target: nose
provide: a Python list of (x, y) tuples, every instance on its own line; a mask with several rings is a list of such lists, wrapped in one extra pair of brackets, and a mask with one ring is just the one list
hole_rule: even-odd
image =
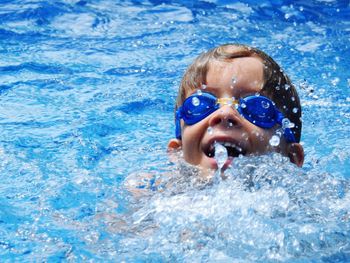
[(233, 105), (224, 105), (217, 110), (213, 113), (211, 115), (209, 121), (209, 125), (211, 126), (222, 125), (226, 128), (235, 127), (240, 126), (242, 118), (239, 113)]

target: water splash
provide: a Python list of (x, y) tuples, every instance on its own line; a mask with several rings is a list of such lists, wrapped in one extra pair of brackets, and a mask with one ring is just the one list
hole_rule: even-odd
[(216, 184), (220, 182), (222, 177), (222, 172), (223, 174), (222, 168), (227, 160), (228, 159), (228, 155), (227, 150), (223, 145), (217, 142), (216, 141), (214, 145), (215, 151), (214, 149), (215, 154), (214, 157), (217, 163), (218, 167), (218, 168), (214, 175), (213, 180), (214, 184)]
[(173, 174), (167, 188), (162, 192), (143, 202), (144, 206), (138, 209), (129, 220), (134, 230), (119, 242), (120, 250), (125, 255), (141, 255), (145, 258), (157, 256), (160, 261), (171, 258), (187, 262), (212, 262), (219, 257), (225, 261), (254, 262), (301, 260), (311, 260), (320, 261), (329, 259), (348, 258), (350, 246), (350, 202), (349, 182), (328, 174), (323, 174), (317, 169), (305, 172), (289, 162), (288, 158), (278, 154), (271, 154), (266, 156), (237, 158), (236, 165), (228, 170), (236, 176), (230, 176), (219, 184), (212, 184), (200, 177), (199, 173), (191, 173), (191, 166), (189, 166), (186, 174)]

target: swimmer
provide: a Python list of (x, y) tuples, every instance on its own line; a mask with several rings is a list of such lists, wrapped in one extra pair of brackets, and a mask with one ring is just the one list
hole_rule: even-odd
[[(303, 165), (304, 157), (303, 147), (300, 143), (302, 125), (301, 120), (301, 107), (299, 98), (296, 90), (289, 78), (275, 61), (269, 56), (258, 49), (238, 44), (225, 44), (212, 49), (207, 52), (200, 54), (188, 68), (183, 77), (179, 89), (175, 109), (175, 137), (168, 142), (168, 152), (182, 151), (184, 160), (188, 163), (205, 169), (216, 170), (220, 168), (224, 170), (230, 166), (234, 165), (234, 159), (240, 156), (252, 156), (265, 154), (271, 152), (277, 152), (285, 156), (289, 157), (290, 161), (300, 167)], [(227, 151), (220, 155), (228, 159), (219, 161), (215, 156), (217, 145)]]
[[(215, 48), (199, 55), (188, 68), (183, 76), (179, 89), (175, 109), (175, 137), (168, 142), (168, 149), (170, 153), (182, 151), (184, 161), (200, 169), (199, 174), (204, 183), (213, 176), (212, 170), (217, 171), (214, 176), (224, 178), (224, 171), (235, 163), (234, 159), (240, 156), (253, 156), (265, 154), (271, 152), (277, 152), (289, 157), (290, 161), (300, 167), (304, 164), (304, 152), (300, 141), (302, 124), (301, 119), (301, 107), (299, 98), (296, 90), (288, 77), (271, 57), (258, 49), (238, 44), (226, 44)], [(167, 177), (164, 175), (156, 177), (150, 174), (136, 174), (128, 176), (126, 183), (127, 188), (136, 196), (142, 196), (146, 193), (163, 190), (161, 179)]]

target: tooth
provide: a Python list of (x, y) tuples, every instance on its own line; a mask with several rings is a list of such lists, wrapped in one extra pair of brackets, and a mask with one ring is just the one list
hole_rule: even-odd
[(224, 142), (223, 145), (227, 147), (231, 147), (236, 149), (237, 151), (242, 152), (242, 148), (233, 143), (229, 142)]

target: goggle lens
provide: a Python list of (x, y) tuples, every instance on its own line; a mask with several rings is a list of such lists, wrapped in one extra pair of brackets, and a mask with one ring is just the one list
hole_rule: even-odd
[(252, 123), (260, 127), (265, 128), (272, 128), (276, 123), (276, 109), (274, 103), (269, 99), (263, 96), (259, 95), (260, 96), (251, 96), (241, 99), (239, 105), (238, 110), (242, 116)]
[(191, 125), (196, 123), (203, 119), (219, 108), (219, 105), (216, 105), (217, 98), (211, 94), (207, 93), (202, 93), (198, 94), (195, 94), (186, 99), (183, 104), (182, 109), (182, 117), (187, 125)]

